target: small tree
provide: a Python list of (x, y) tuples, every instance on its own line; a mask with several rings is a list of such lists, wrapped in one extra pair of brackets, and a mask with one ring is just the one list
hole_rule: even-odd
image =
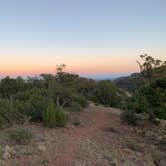
[(44, 124), (46, 127), (50, 127), (51, 128), (56, 127), (56, 117), (55, 110), (55, 106), (53, 101), (52, 100), (48, 106), (46, 111), (44, 111), (43, 116), (43, 120)]
[(68, 118), (67, 115), (62, 108), (63, 107), (56, 107), (55, 110), (56, 125), (58, 127), (62, 127), (66, 126)]
[(55, 127), (64, 127), (67, 123), (67, 119), (68, 121), (67, 115), (63, 110), (61, 107), (55, 107), (55, 105), (53, 101), (51, 101), (47, 109), (43, 114), (43, 118), (44, 124), (46, 127), (54, 128)]
[(148, 54), (142, 54), (144, 55), (140, 55), (141, 61), (143, 61), (141, 64), (141, 62), (137, 60), (136, 62), (137, 62), (140, 68), (140, 72), (143, 76), (143, 78), (149, 82), (152, 80), (154, 72), (155, 69), (164, 65), (165, 65), (165, 62), (162, 62), (162, 61), (158, 59), (154, 59), (153, 57), (146, 55)]

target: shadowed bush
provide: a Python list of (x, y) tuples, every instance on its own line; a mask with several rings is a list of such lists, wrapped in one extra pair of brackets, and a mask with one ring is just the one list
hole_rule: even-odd
[(122, 115), (123, 119), (130, 124), (131, 124), (136, 120), (135, 117), (134, 113), (144, 113), (148, 114), (148, 118), (152, 123), (157, 124), (160, 122), (155, 118), (164, 119), (166, 120), (166, 77), (164, 76), (144, 85), (139, 88), (138, 89), (133, 97), (126, 103), (125, 110)]
[(2, 99), (1, 101), (0, 99), (0, 128), (13, 125), (16, 124), (20, 124), (24, 123), (25, 119), (26, 119), (26, 115), (18, 109), (19, 102), (11, 99), (7, 100), (6, 99)]
[(111, 81), (107, 80), (103, 80), (103, 81), (98, 82), (96, 87), (95, 102), (99, 103), (100, 104), (107, 105), (105, 106), (110, 106), (114, 107), (118, 105), (120, 99), (118, 95), (118, 89), (116, 87)]
[(129, 109), (125, 110), (121, 113), (121, 117), (122, 121), (128, 123), (126, 124), (136, 125), (137, 123), (137, 117), (134, 111), (128, 110)]

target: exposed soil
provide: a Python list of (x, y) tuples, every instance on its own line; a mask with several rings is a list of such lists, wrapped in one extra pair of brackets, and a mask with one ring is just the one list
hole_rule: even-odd
[[(45, 166), (43, 165), (52, 166), (155, 166), (157, 163), (160, 166), (166, 162), (164, 144), (159, 144), (160, 141), (164, 139), (166, 135), (165, 128), (160, 126), (154, 126), (146, 128), (136, 127), (132, 127), (122, 123), (120, 119), (120, 109), (110, 108), (100, 106), (96, 106), (92, 104), (85, 110), (78, 115), (77, 114), (75, 119), (73, 117), (72, 122), (77, 119), (77, 122), (79, 119), (80, 124), (76, 125), (69, 124), (66, 128), (48, 129), (43, 127), (42, 124), (28, 124), (23, 127), (30, 129), (34, 136), (30, 145), (25, 146), (21, 145), (12, 145), (5, 139), (5, 131), (0, 132), (0, 166)], [(13, 148), (13, 150), (9, 159), (6, 160), (2, 158), (6, 144)], [(156, 138), (154, 134), (160, 134), (161, 139)]]

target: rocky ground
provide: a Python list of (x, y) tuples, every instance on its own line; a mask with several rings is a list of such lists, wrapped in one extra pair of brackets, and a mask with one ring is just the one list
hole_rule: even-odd
[(166, 166), (166, 126), (162, 125), (156, 126), (152, 125), (148, 125), (133, 127), (122, 123), (120, 119), (120, 110), (91, 104), (88, 108), (79, 114), (72, 114), (71, 123), (65, 128), (49, 129), (43, 127), (41, 123), (27, 124), (21, 127), (31, 130), (33, 136), (30, 145), (22, 145), (12, 144), (6, 137), (7, 129), (0, 132), (0, 166)]

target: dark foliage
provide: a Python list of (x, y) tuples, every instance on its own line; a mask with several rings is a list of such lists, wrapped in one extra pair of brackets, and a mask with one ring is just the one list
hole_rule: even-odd
[(123, 105), (125, 110), (122, 115), (123, 119), (128, 122), (132, 122), (133, 124), (134, 117), (136, 113), (145, 113), (149, 115), (149, 119), (150, 121), (156, 123), (154, 124), (158, 124), (158, 122), (156, 119), (156, 117), (160, 119), (166, 119), (166, 62), (163, 62), (157, 59), (155, 59), (151, 57), (146, 54), (140, 56), (143, 62), (142, 63), (138, 61), (136, 62), (139, 64), (140, 68), (140, 72), (139, 76), (142, 77), (142, 84), (139, 85), (135, 91), (133, 97), (127, 100), (125, 105)]
[(136, 114), (133, 110), (127, 109), (125, 110), (121, 113), (121, 117), (122, 121), (126, 122), (128, 124), (132, 125), (136, 125), (137, 123), (137, 118)]
[[(166, 77), (164, 76), (160, 78), (159, 78), (154, 81), (153, 81), (149, 84), (141, 87), (137, 92), (135, 97), (136, 99), (136, 103), (137, 101), (140, 109), (141, 107), (140, 103), (141, 104), (144, 106), (144, 110), (141, 112), (147, 112), (151, 115), (155, 115), (157, 117), (162, 119), (166, 119), (166, 111), (165, 107), (166, 103)], [(142, 100), (141, 98), (142, 96)], [(136, 111), (138, 111), (137, 109)]]
[[(65, 125), (67, 119), (65, 119), (64, 111), (56, 111), (62, 109), (66, 111), (70, 110), (71, 111), (78, 112), (89, 105), (89, 100), (102, 104), (110, 106), (115, 106), (118, 100), (117, 90), (115, 86), (109, 81), (105, 81), (97, 82), (91, 79), (83, 78), (75, 74), (67, 73), (63, 71), (65, 65), (58, 65), (57, 68), (57, 75), (45, 74), (41, 74), (40, 77), (29, 77), (25, 80), (20, 77), (16, 78), (16, 79), (8, 77), (5, 78), (0, 81), (0, 127), (9, 126), (14, 124), (23, 123), (27, 118), (33, 121), (42, 121), (46, 122), (48, 117), (49, 120), (48, 124), (46, 126), (61, 126)], [(56, 117), (62, 121), (64, 117), (64, 123), (58, 122), (54, 118), (54, 116), (49, 117), (45, 113), (53, 115), (55, 111), (56, 113)], [(54, 105), (53, 109), (50, 105), (50, 101), (52, 101)], [(51, 110), (56, 110), (52, 111)]]
[(51, 128), (60, 127), (64, 127), (67, 123), (68, 118), (67, 115), (61, 107), (55, 107), (55, 105), (53, 101), (52, 100), (48, 106), (47, 110), (43, 112), (43, 121), (45, 126)]
[(101, 104), (109, 106), (113, 106), (113, 107), (117, 106), (119, 101), (118, 90), (114, 84), (110, 81), (109, 81), (105, 80), (107, 81), (102, 81), (98, 82), (97, 86), (96, 87), (96, 93), (95, 98), (96, 102)]
[(150, 83), (140, 87), (136, 92), (134, 96), (126, 103), (125, 110), (127, 110), (128, 111), (124, 111), (124, 115), (130, 113), (130, 110), (132, 110), (133, 114), (136, 113), (147, 113), (149, 116), (149, 120), (153, 121), (151, 122), (156, 122), (155, 118), (164, 119), (166, 120), (166, 77), (164, 76), (155, 80)]

